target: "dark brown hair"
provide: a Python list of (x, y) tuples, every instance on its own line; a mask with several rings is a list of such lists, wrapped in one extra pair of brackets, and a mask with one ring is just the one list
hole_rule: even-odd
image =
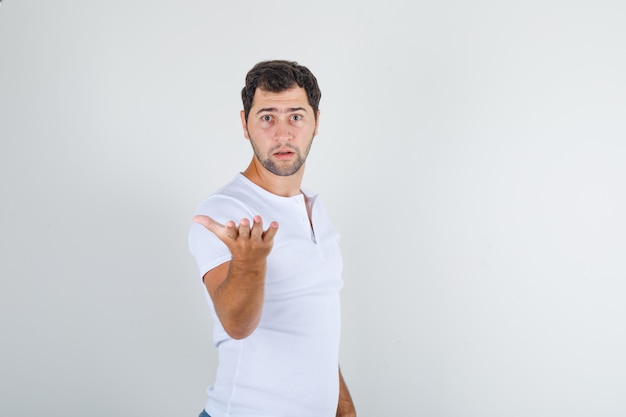
[(300, 65), (296, 62), (283, 60), (260, 61), (250, 70), (246, 76), (245, 85), (242, 90), (241, 95), (244, 108), (245, 120), (247, 121), (255, 93), (257, 88), (274, 93), (281, 92), (297, 86), (304, 88), (308, 97), (308, 101), (313, 110), (316, 118), (321, 97), (321, 92), (318, 85), (317, 80), (310, 70), (304, 66)]

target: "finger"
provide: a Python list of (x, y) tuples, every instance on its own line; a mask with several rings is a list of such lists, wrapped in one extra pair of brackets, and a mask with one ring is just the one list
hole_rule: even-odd
[(262, 238), (263, 230), (263, 225), (261, 216), (258, 215), (253, 217), (253, 224), (251, 232), (251, 238), (258, 239)]
[(234, 239), (238, 238), (238, 230), (236, 224), (232, 221), (228, 221), (225, 225), (223, 231), (224, 229), (224, 235), (229, 238)]
[(246, 218), (244, 218), (240, 220), (240, 222), (238, 232), (239, 237), (248, 238), (250, 235), (250, 221)]
[(222, 233), (225, 226), (217, 222), (210, 217), (205, 215), (197, 215), (193, 217), (193, 221), (203, 226), (218, 236)]
[(279, 226), (277, 222), (273, 221), (265, 232), (264, 232), (262, 237), (265, 242), (269, 242), (273, 240), (275, 235), (276, 235)]

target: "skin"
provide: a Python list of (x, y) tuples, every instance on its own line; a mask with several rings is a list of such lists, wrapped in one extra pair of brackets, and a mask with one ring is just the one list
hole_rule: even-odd
[[(318, 132), (320, 112), (316, 114), (308, 102), (305, 90), (299, 86), (277, 93), (256, 89), (248, 120), (241, 110), (241, 121), (245, 139), (250, 140), (254, 153), (251, 162), (243, 174), (253, 183), (274, 194), (287, 197), (301, 194), (301, 185), (307, 156), (314, 138)], [(232, 220), (223, 225), (206, 216), (194, 216), (194, 221), (202, 225), (215, 234), (230, 250), (233, 259), (209, 271), (204, 275), (203, 280), (215, 307), (216, 312), (225, 331), (235, 339), (242, 339), (250, 335), (258, 326), (263, 306), (267, 255), (271, 252), (274, 238), (279, 228), (278, 222), (272, 221), (265, 230), (261, 216), (255, 216), (251, 225), (249, 219), (241, 219), (238, 225)], [(356, 416), (353, 403), (346, 385), (339, 370), (340, 390), (337, 416), (345, 417)]]

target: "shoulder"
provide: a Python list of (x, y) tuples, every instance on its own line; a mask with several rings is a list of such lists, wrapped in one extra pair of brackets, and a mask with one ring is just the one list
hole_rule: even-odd
[(245, 183), (238, 175), (231, 181), (210, 195), (201, 202), (196, 210), (195, 214), (202, 214), (210, 216), (219, 221), (224, 219), (229, 220), (237, 216), (242, 216), (247, 215), (251, 212), (249, 192)]

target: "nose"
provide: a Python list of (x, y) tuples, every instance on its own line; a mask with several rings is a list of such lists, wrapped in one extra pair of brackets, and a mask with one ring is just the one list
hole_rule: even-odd
[(275, 126), (274, 136), (275, 140), (280, 141), (293, 139), (292, 138), (291, 130), (288, 121), (278, 120)]

